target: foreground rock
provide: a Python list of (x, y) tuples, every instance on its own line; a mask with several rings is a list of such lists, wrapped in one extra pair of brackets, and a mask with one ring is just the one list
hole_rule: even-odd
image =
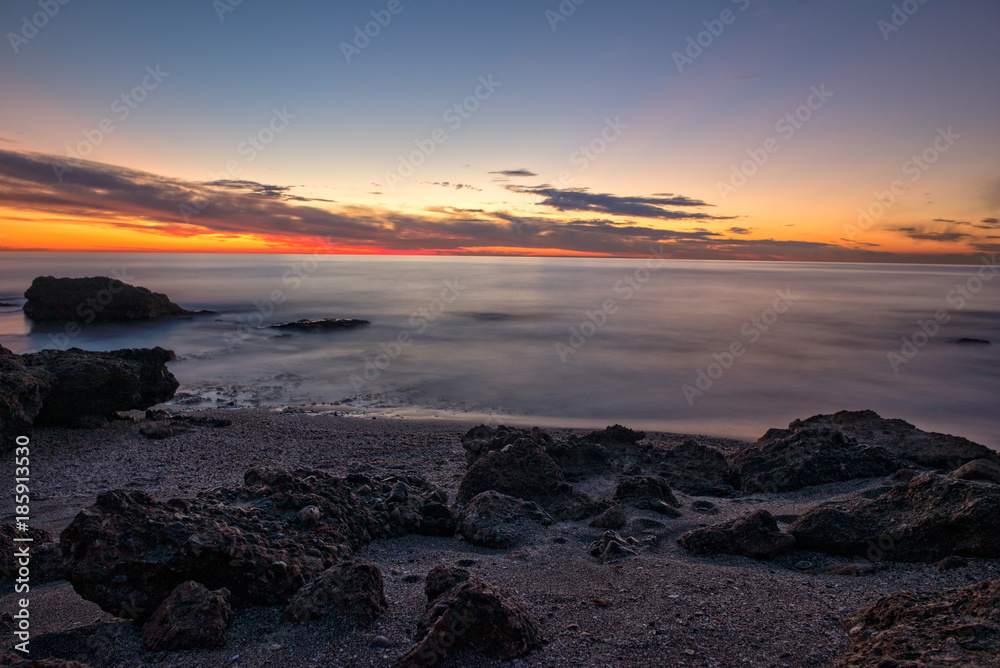
[(614, 493), (614, 501), (621, 504), (627, 503), (637, 508), (651, 510), (672, 517), (677, 517), (681, 514), (676, 510), (680, 505), (666, 481), (656, 476), (627, 476), (620, 481)]
[(948, 477), (955, 479), (968, 480), (983, 480), (995, 483), (1000, 484), (1000, 464), (990, 460), (984, 459), (978, 459), (967, 463), (949, 473)]
[(80, 595), (118, 617), (145, 620), (178, 584), (192, 579), (214, 590), (225, 586), (232, 594), (233, 607), (287, 604), (306, 581), (315, 579), (325, 570), (350, 558), (355, 548), (375, 538), (396, 536), (419, 531), (423, 521), (418, 511), (437, 492), (409, 477), (407, 500), (389, 500), (401, 479), (391, 476), (382, 484), (362, 475), (341, 479), (319, 470), (253, 469), (246, 474), (244, 486), (205, 491), (194, 498), (158, 502), (142, 492), (117, 490), (100, 494), (95, 505), (80, 512), (59, 538), (65, 562), (63, 575)]
[(843, 411), (829, 415), (817, 415), (801, 421), (797, 419), (788, 426), (792, 430), (809, 426), (831, 426), (854, 438), (862, 444), (884, 447), (898, 457), (923, 467), (951, 471), (973, 460), (982, 459), (1000, 462), (1000, 454), (984, 446), (960, 437), (919, 430), (911, 424), (900, 419), (884, 419), (873, 411)]
[(880, 477), (892, 473), (901, 467), (902, 462), (883, 447), (861, 445), (852, 437), (831, 426), (803, 426), (786, 430), (771, 429), (752, 446), (741, 451), (734, 457), (731, 466), (731, 483), (745, 493), (764, 492), (774, 493), (801, 489), (805, 487), (860, 478)]
[(522, 438), (500, 450), (490, 451), (478, 458), (468, 469), (460, 482), (457, 498), (458, 503), (468, 503), (475, 496), (485, 491), (492, 490), (514, 497), (537, 502), (556, 520), (575, 520), (593, 516), (603, 511), (608, 505), (595, 502), (583, 493), (575, 491), (565, 479), (561, 470), (540, 445), (529, 439)]
[(152, 349), (127, 349), (108, 352), (92, 352), (74, 348), (63, 351), (51, 349), (20, 356), (21, 362), (32, 373), (42, 372), (52, 379), (51, 385), (34, 420), (35, 424), (52, 424), (74, 426), (93, 426), (120, 411), (142, 410), (171, 399), (180, 384), (166, 368), (166, 363), (175, 358), (171, 351), (157, 347)]
[(989, 483), (955, 480), (933, 474), (925, 474), (897, 486), (875, 499), (854, 498), (822, 504), (802, 515), (788, 530), (798, 541), (798, 547), (851, 557), (858, 556), (874, 561), (933, 562), (951, 555), (990, 558), (1000, 557), (1000, 486)]
[(233, 610), (229, 603), (230, 593), (225, 589), (210, 591), (200, 583), (189, 581), (178, 585), (159, 606), (142, 628), (142, 637), (145, 647), (151, 651), (173, 651), (195, 649), (208, 649), (222, 647), (225, 643), (225, 634), (233, 620)]
[(657, 456), (660, 462), (659, 475), (668, 481), (670, 486), (686, 494), (698, 496), (730, 497), (736, 492), (729, 480), (729, 465), (724, 453), (689, 439), (670, 449), (658, 451)]
[(486, 547), (502, 549), (516, 546), (527, 522), (534, 521), (543, 524), (551, 524), (552, 520), (536, 503), (515, 498), (489, 489), (475, 496), (461, 512), (458, 519), (458, 531), (469, 543)]
[(35, 418), (42, 408), (43, 400), (51, 390), (54, 376), (44, 369), (26, 367), (20, 357), (0, 345), (0, 448), (7, 449), (14, 448), (17, 436), (28, 436)]
[(82, 323), (101, 322), (126, 322), (152, 320), (160, 317), (189, 315), (193, 313), (171, 302), (165, 294), (151, 292), (147, 288), (130, 285), (110, 277), (66, 278), (36, 277), (24, 294), (27, 301), (22, 307), (26, 316), (36, 322)]
[[(28, 548), (29, 558), (30, 581), (36, 585), (60, 579), (61, 555), (58, 546), (47, 531), (31, 527), (26, 531), (18, 530), (14, 524), (7, 523), (0, 525), (0, 581), (18, 578), (22, 562), (21, 549)], [(16, 541), (16, 539), (30, 538), (32, 541)]]
[(541, 647), (543, 639), (541, 625), (522, 605), (503, 590), (451, 566), (433, 568), (427, 579), (428, 608), (415, 633), (416, 644), (397, 662), (397, 668), (421, 668), (438, 663), (455, 650), (466, 649), (499, 660), (511, 660)]
[(888, 596), (868, 606), (844, 623), (854, 647), (835, 662), (835, 668), (867, 668), (874, 665), (883, 668), (911, 666), (962, 666), (976, 668), (996, 668), (1000, 663), (1000, 580), (994, 579), (959, 589), (932, 593), (899, 593)]
[(780, 530), (774, 517), (767, 510), (757, 510), (747, 515), (719, 524), (690, 531), (678, 539), (679, 545), (696, 554), (715, 554), (720, 553), (740, 555), (762, 560), (771, 559), (795, 546), (796, 538)]
[(325, 318), (327, 319), (310, 320), (306, 319), (290, 322), (273, 324), (269, 326), (274, 329), (304, 331), (329, 331), (345, 329), (351, 329), (370, 324), (370, 321), (358, 319), (340, 318)]
[(355, 560), (337, 565), (323, 572), (317, 579), (301, 588), (295, 595), (284, 611), (285, 618), (290, 621), (297, 622), (329, 616), (352, 619), (361, 626), (367, 626), (389, 607), (384, 592), (384, 583), (380, 570), (373, 564), (364, 560)]
[(591, 544), (589, 551), (592, 556), (597, 557), (599, 562), (604, 563), (616, 561), (627, 557), (636, 555), (639, 547), (639, 541), (633, 537), (624, 537), (613, 531), (605, 531), (598, 540)]

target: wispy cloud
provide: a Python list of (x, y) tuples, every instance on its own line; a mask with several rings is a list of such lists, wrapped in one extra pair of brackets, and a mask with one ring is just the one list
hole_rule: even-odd
[(502, 170), (488, 172), (491, 174), (496, 174), (509, 177), (534, 177), (539, 175), (534, 172), (523, 168), (522, 169)]
[(713, 206), (703, 201), (682, 196), (671, 195), (646, 197), (640, 196), (617, 196), (605, 193), (592, 193), (583, 188), (560, 189), (547, 186), (524, 187), (511, 185), (506, 188), (513, 192), (534, 195), (544, 198), (539, 204), (562, 212), (569, 211), (594, 212), (602, 214), (670, 220), (729, 220), (734, 216), (716, 216), (698, 212), (678, 211), (668, 207), (700, 207)]

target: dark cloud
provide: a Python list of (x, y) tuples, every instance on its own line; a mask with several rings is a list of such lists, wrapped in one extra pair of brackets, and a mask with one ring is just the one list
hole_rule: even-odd
[(527, 169), (514, 169), (512, 170), (501, 170), (488, 172), (491, 174), (496, 174), (509, 177), (534, 177), (539, 175)]
[(966, 233), (953, 231), (945, 231), (939, 232), (913, 227), (903, 227), (895, 229), (911, 239), (918, 240), (945, 242), (958, 242), (972, 238), (972, 235)]
[(731, 227), (726, 231), (732, 234), (743, 235), (748, 235), (752, 232), (752, 228), (736, 227)]
[(735, 217), (729, 216), (718, 216), (697, 212), (678, 211), (664, 207), (701, 207), (712, 206), (703, 201), (669, 194), (659, 197), (628, 196), (624, 197), (601, 193), (592, 193), (583, 188), (561, 189), (545, 186), (528, 187), (514, 186), (507, 186), (509, 191), (535, 195), (544, 198), (539, 204), (561, 211), (582, 211), (624, 216), (629, 216), (667, 220), (727, 220)]

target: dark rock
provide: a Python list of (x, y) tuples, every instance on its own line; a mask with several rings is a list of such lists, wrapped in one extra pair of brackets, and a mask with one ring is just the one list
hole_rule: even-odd
[[(17, 554), (24, 548), (28, 549), (30, 563), (29, 566), (32, 583), (40, 583), (39, 576), (39, 552), (42, 547), (52, 542), (52, 536), (45, 530), (30, 527), (25, 531), (18, 530), (15, 524), (7, 523), (0, 525), (0, 581), (18, 577), (19, 564)], [(19, 538), (30, 538), (31, 542), (25, 541), (14, 541)]]
[(166, 295), (152, 292), (144, 287), (132, 286), (115, 279), (107, 277), (73, 278), (58, 278), (44, 276), (35, 278), (24, 294), (27, 301), (22, 307), (26, 316), (36, 322), (79, 322), (88, 324), (92, 322), (126, 322), (152, 320), (160, 317), (188, 315), (192, 313), (171, 302)]
[(728, 470), (729, 464), (724, 454), (717, 450), (700, 444), (692, 440), (686, 440), (681, 444), (669, 449), (657, 452), (660, 463), (660, 474), (673, 488), (691, 496), (731, 497), (735, 491), (729, 480)]
[(592, 520), (589, 526), (595, 528), (617, 530), (624, 526), (626, 522), (626, 517), (622, 508), (620, 505), (614, 505), (609, 508)]
[(442, 594), (465, 582), (471, 577), (471, 573), (467, 569), (451, 564), (443, 564), (432, 569), (427, 575), (425, 585), (425, 594), (428, 601), (432, 601)]
[(554, 518), (560, 520), (576, 520), (593, 516), (604, 510), (606, 506), (595, 502), (584, 494), (576, 491), (566, 482), (562, 472), (552, 459), (540, 446), (529, 439), (522, 438), (498, 451), (490, 451), (483, 455), (467, 470), (460, 483), (457, 498), (458, 503), (466, 503), (483, 491), (492, 490), (514, 497), (537, 502)]
[(867, 561), (859, 561), (855, 562), (831, 564), (822, 571), (824, 575), (832, 575), (853, 577), (857, 577), (872, 574), (878, 571), (878, 566), (874, 563)]
[(75, 348), (64, 351), (50, 349), (20, 356), (26, 368), (45, 371), (53, 377), (52, 387), (35, 419), (36, 424), (78, 425), (93, 417), (103, 418), (114, 416), (116, 412), (147, 408), (171, 399), (179, 384), (166, 367), (166, 363), (175, 358), (172, 352), (159, 347), (151, 349), (129, 349), (106, 352), (90, 352)]
[(453, 536), (456, 532), (458, 522), (446, 504), (434, 501), (430, 501), (424, 504), (421, 510), (421, 522), (419, 533), (431, 536)]
[(298, 590), (284, 611), (284, 617), (293, 623), (330, 616), (340, 618), (349, 617), (362, 627), (369, 625), (389, 607), (384, 592), (384, 582), (380, 571), (374, 564), (360, 559), (333, 566), (322, 573), (314, 580)]
[(666, 481), (660, 477), (650, 476), (627, 476), (620, 481), (614, 493), (614, 501), (621, 503), (627, 503), (637, 508), (652, 510), (671, 517), (677, 517), (681, 514), (675, 509), (681, 505), (675, 497)]
[[(389, 489), (402, 478), (410, 489), (407, 505), (389, 504), (370, 489), (376, 481), (364, 476), (352, 476), (353, 485), (322, 470), (253, 469), (246, 474), (244, 487), (212, 489), (192, 498), (158, 502), (142, 492), (116, 490), (99, 495), (95, 505), (80, 512), (61, 536), (60, 543), (66, 563), (63, 575), (80, 595), (119, 617), (144, 620), (177, 585), (190, 579), (214, 589), (224, 587), (232, 591), (234, 607), (286, 604), (301, 586), (328, 568), (351, 558), (353, 550), (373, 539), (418, 532), (422, 523), (419, 510), (436, 491), (417, 477), (392, 475), (384, 479)], [(314, 506), (320, 517), (303, 518), (299, 511)]]
[(949, 473), (948, 478), (964, 480), (982, 480), (1000, 484), (1000, 465), (992, 460), (982, 459), (978, 459), (967, 463)]
[(771, 429), (755, 444), (738, 452), (731, 464), (731, 483), (745, 493), (764, 492), (774, 493), (797, 490), (805, 487), (853, 479), (885, 476), (900, 468), (901, 461), (882, 447), (859, 445), (855, 439), (830, 426), (805, 426), (786, 430)]
[(934, 562), (950, 555), (991, 558), (1000, 557), (1000, 533), (997, 522), (1000, 512), (1000, 487), (988, 483), (953, 480), (938, 475), (926, 474), (908, 483), (898, 485), (874, 499), (856, 498), (823, 503), (804, 514), (789, 529), (800, 548), (853, 557), (865, 557), (872, 561)]
[(629, 428), (617, 424), (612, 426), (607, 427), (603, 430), (591, 432), (577, 439), (580, 443), (592, 443), (609, 447), (613, 447), (619, 445), (632, 445), (645, 438), (645, 432), (636, 432)]
[(142, 639), (146, 648), (153, 652), (219, 648), (225, 645), (225, 634), (233, 620), (233, 610), (229, 603), (229, 592), (225, 589), (210, 591), (202, 584), (191, 580), (178, 585), (158, 607), (142, 627)]
[(554, 443), (546, 446), (545, 450), (561, 470), (566, 478), (570, 480), (576, 480), (595, 475), (601, 475), (612, 471), (612, 453), (605, 447), (596, 443), (581, 441), (569, 441), (561, 443)]
[(639, 543), (635, 538), (631, 537), (626, 538), (613, 531), (605, 531), (599, 539), (591, 545), (589, 551), (591, 555), (597, 557), (601, 563), (605, 563), (636, 555)]
[(304, 319), (292, 322), (278, 323), (270, 325), (271, 328), (286, 330), (307, 331), (328, 331), (346, 329), (351, 329), (370, 324), (370, 321), (358, 319), (338, 318), (328, 318), (324, 319), (312, 320)]
[(397, 668), (421, 668), (438, 663), (455, 650), (465, 649), (499, 660), (515, 659), (541, 647), (543, 638), (541, 625), (521, 604), (500, 588), (472, 576), (439, 594), (429, 602), (427, 610), (417, 629), (415, 637), (416, 643), (397, 663)]
[(830, 415), (817, 415), (804, 420), (791, 422), (790, 429), (826, 425), (832, 426), (855, 438), (860, 443), (884, 447), (898, 457), (923, 467), (951, 471), (975, 459), (986, 459), (1000, 463), (1000, 455), (984, 446), (960, 437), (931, 432), (925, 432), (900, 419), (884, 419), (872, 410), (859, 411), (843, 411)]
[(517, 544), (527, 522), (532, 521), (551, 524), (552, 520), (536, 503), (522, 500), (488, 489), (474, 497), (462, 510), (459, 516), (458, 532), (471, 544), (500, 549), (512, 547)]
[(747, 515), (719, 524), (690, 531), (682, 536), (678, 541), (681, 546), (696, 554), (714, 554), (718, 553), (733, 554), (759, 559), (770, 559), (792, 548), (796, 542), (794, 537), (780, 530), (774, 517), (767, 510), (757, 510)]
[(34, 419), (42, 409), (44, 399), (50, 392), (55, 378), (53, 374), (41, 368), (30, 368), (26, 366), (20, 356), (0, 346), (0, 449), (6, 450), (15, 447), (15, 441), (18, 436), (29, 436)]
[(852, 648), (837, 659), (833, 668), (861, 668), (878, 667), (917, 668), (925, 666), (961, 666), (971, 668), (997, 668), (1000, 654), (1000, 579), (992, 579), (959, 589), (929, 593), (900, 592), (887, 596), (867, 606), (844, 622)]
[(707, 514), (718, 514), (718, 508), (712, 503), (705, 500), (697, 500), (691, 503), (691, 508), (696, 511)]
[(935, 564), (937, 570), (942, 571), (950, 570), (967, 567), (969, 565), (969, 561), (963, 557), (953, 555), (943, 559)]
[(532, 440), (529, 430), (512, 428), (503, 425), (493, 428), (483, 425), (471, 429), (461, 437), (461, 443), (466, 452), (466, 467), (470, 467), (481, 457), (489, 452), (501, 450), (505, 447), (523, 439)]
[(964, 337), (957, 340), (956, 343), (961, 344), (984, 345), (991, 345), (990, 341), (986, 339)]

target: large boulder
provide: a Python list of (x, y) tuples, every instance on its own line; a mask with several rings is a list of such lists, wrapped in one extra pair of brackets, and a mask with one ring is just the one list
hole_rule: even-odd
[(52, 385), (33, 421), (37, 424), (51, 424), (70, 425), (86, 424), (94, 418), (112, 417), (117, 411), (142, 410), (171, 399), (180, 384), (166, 368), (166, 363), (175, 357), (171, 351), (158, 347), (152, 349), (127, 349), (108, 352), (92, 352), (74, 348), (64, 351), (49, 349), (21, 356), (21, 361), (30, 372), (43, 372), (52, 378)]
[(613, 498), (615, 502), (622, 504), (627, 503), (637, 508), (651, 510), (673, 517), (679, 516), (679, 511), (675, 510), (681, 505), (674, 495), (669, 485), (664, 479), (657, 476), (627, 476), (622, 478), (616, 488)]
[(892, 473), (901, 467), (901, 461), (883, 447), (860, 445), (854, 438), (831, 426), (805, 426), (789, 430), (771, 429), (753, 445), (740, 451), (732, 459), (730, 472), (732, 485), (745, 493), (762, 492), (774, 493), (797, 490), (805, 487), (860, 478), (880, 477)]
[(903, 420), (881, 418), (875, 411), (866, 410), (862, 411), (843, 411), (828, 415), (817, 415), (804, 420), (793, 421), (788, 428), (793, 430), (809, 426), (831, 426), (854, 438), (862, 444), (884, 447), (897, 456), (920, 466), (947, 471), (951, 471), (973, 460), (984, 459), (1000, 462), (1000, 454), (984, 446), (960, 437), (932, 432), (926, 432)]
[(458, 533), (471, 544), (493, 548), (507, 548), (516, 546), (530, 521), (551, 524), (552, 520), (536, 503), (515, 498), (492, 490), (487, 490), (474, 497), (460, 512), (458, 522)]
[(482, 492), (492, 490), (514, 497), (537, 502), (557, 520), (575, 520), (593, 516), (604, 510), (608, 505), (597, 503), (584, 494), (576, 491), (566, 482), (561, 470), (540, 445), (529, 439), (522, 438), (500, 450), (488, 451), (471, 465), (461, 480), (456, 501), (461, 504), (467, 503)]
[(50, 276), (36, 277), (24, 294), (27, 301), (22, 307), (26, 316), (36, 322), (82, 323), (101, 322), (126, 322), (150, 320), (165, 316), (187, 315), (191, 313), (170, 301), (166, 295), (152, 292), (146, 288), (129, 285), (117, 279), (102, 276), (83, 278), (57, 278)]
[(1000, 484), (1000, 464), (988, 459), (979, 459), (968, 462), (950, 473), (947, 476), (954, 479), (969, 480), (983, 480), (995, 483)]
[[(421, 668), (438, 663), (455, 650), (465, 649), (497, 660), (512, 660), (542, 646), (543, 637), (541, 625), (522, 604), (502, 589), (473, 576), (466, 577), (449, 566), (442, 566), (432, 570), (428, 577), (428, 605), (425, 615), (418, 625), (414, 645), (397, 663), (397, 668)], [(437, 569), (446, 569), (445, 577), (437, 577)], [(433, 579), (435, 587), (429, 586)]]
[(971, 668), (996, 668), (1000, 663), (1000, 579), (992, 579), (962, 588), (930, 593), (915, 593), (908, 591), (887, 596), (867, 606), (844, 623), (853, 647), (836, 661), (835, 668), (893, 668), (936, 666), (961, 666)]
[(1000, 558), (1000, 486), (991, 483), (956, 480), (933, 474), (924, 474), (907, 483), (898, 485), (874, 499), (852, 498), (824, 503), (803, 514), (789, 529), (800, 548), (852, 557), (859, 556), (874, 561), (933, 562), (951, 555), (990, 558)]
[(686, 533), (678, 539), (679, 545), (696, 554), (714, 554), (721, 553), (745, 556), (760, 560), (771, 559), (795, 546), (796, 538), (780, 530), (774, 517), (767, 510), (758, 510), (748, 514), (723, 523), (693, 530)]
[(233, 620), (233, 610), (229, 603), (230, 593), (225, 589), (210, 591), (199, 582), (190, 581), (179, 584), (158, 607), (142, 627), (142, 641), (149, 651), (174, 651), (194, 649), (210, 649), (224, 646), (226, 633)]
[(367, 626), (389, 608), (384, 592), (384, 582), (378, 567), (367, 561), (359, 559), (333, 566), (322, 573), (314, 580), (298, 590), (284, 611), (285, 618), (290, 621), (297, 622), (331, 616), (353, 619), (359, 626)]
[(657, 457), (660, 462), (659, 475), (668, 481), (671, 487), (689, 495), (702, 496), (729, 497), (736, 491), (729, 481), (729, 465), (725, 455), (716, 449), (700, 444), (693, 440), (688, 439), (681, 444), (665, 450), (657, 450)]
[(0, 346), (0, 449), (8, 449), (14, 447), (17, 436), (28, 436), (35, 418), (42, 409), (44, 399), (51, 390), (55, 376), (44, 369), (26, 367), (20, 356)]
[[(63, 574), (79, 594), (117, 616), (143, 621), (178, 584), (192, 579), (214, 589), (225, 587), (232, 593), (234, 607), (287, 604), (297, 590), (329, 568), (350, 558), (355, 548), (373, 539), (420, 531), (421, 519), (416, 510), (385, 499), (394, 486), (393, 477), (386, 478), (387, 496), (381, 487), (374, 491), (363, 475), (345, 480), (319, 470), (250, 469), (243, 486), (208, 490), (193, 498), (158, 502), (142, 492), (117, 490), (100, 494), (95, 505), (80, 512), (61, 535), (60, 542), (65, 562)], [(413, 482), (409, 496), (415, 506), (421, 506), (424, 488)]]

